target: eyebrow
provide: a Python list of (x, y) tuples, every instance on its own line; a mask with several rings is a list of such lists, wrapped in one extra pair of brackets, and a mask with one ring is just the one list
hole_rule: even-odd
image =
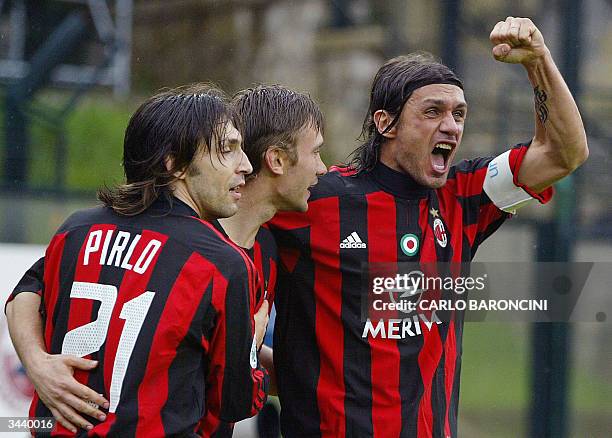
[[(432, 104), (438, 106), (444, 106), (448, 103), (445, 100), (432, 98), (428, 98), (423, 101), (423, 104), (427, 105)], [(467, 108), (467, 103), (465, 102), (461, 102), (455, 107), (458, 108)]]

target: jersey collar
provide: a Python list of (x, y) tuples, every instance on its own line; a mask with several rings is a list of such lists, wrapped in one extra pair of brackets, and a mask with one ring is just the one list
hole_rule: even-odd
[[(221, 224), (218, 220), (213, 220), (209, 222), (226, 238), (230, 240), (232, 240), (231, 239)], [(252, 258), (254, 245), (249, 248), (246, 248), (234, 243), (238, 246), (243, 250)], [(256, 235), (256, 242), (261, 232), (261, 226)]]
[(163, 215), (170, 214), (188, 216), (199, 217), (198, 213), (192, 208), (184, 202), (177, 198), (173, 196), (170, 199), (164, 196), (160, 196), (151, 206), (148, 210), (153, 214), (159, 214)]
[(401, 198), (413, 199), (417, 199), (426, 197), (431, 189), (418, 184), (410, 175), (396, 171), (392, 169), (380, 162), (378, 162), (370, 173), (370, 177), (376, 185), (377, 185), (384, 191)]
[[(151, 206), (149, 210), (154, 214), (171, 214), (187, 216), (200, 217), (188, 204), (173, 196), (171, 200), (161, 196)], [(218, 220), (213, 220), (208, 222), (226, 238), (231, 240), (226, 232)], [(249, 251), (252, 251), (252, 248), (240, 248), (251, 255)]]

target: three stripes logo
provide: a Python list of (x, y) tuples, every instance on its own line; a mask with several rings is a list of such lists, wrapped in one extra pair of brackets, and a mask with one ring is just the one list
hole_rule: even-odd
[(340, 248), (366, 248), (366, 243), (364, 243), (356, 232), (352, 232), (351, 234), (340, 243)]

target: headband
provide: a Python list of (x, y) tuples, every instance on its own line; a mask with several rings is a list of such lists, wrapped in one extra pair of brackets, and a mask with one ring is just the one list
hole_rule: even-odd
[(416, 89), (429, 85), (436, 84), (447, 84), (456, 86), (463, 90), (463, 84), (459, 79), (451, 77), (444, 78), (436, 77), (432, 77), (413, 82), (407, 83), (402, 90), (404, 98), (403, 101), (404, 103), (411, 95)]

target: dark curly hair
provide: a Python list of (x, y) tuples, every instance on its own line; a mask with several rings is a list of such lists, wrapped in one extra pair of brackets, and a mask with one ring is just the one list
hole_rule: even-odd
[[(136, 111), (131, 118), (125, 132), (123, 162), (126, 183), (112, 188), (105, 187), (98, 191), (98, 198), (107, 206), (122, 215), (131, 216), (141, 213), (161, 196), (171, 201), (172, 195), (170, 184), (176, 180), (175, 173), (189, 168), (197, 152), (202, 148), (211, 154), (215, 141), (221, 143), (226, 122), (231, 121), (240, 131), (242, 127), (239, 115), (229, 103), (223, 92), (209, 84), (195, 84), (161, 92), (146, 100)], [(172, 168), (168, 170), (166, 164), (168, 158), (172, 158)]]

